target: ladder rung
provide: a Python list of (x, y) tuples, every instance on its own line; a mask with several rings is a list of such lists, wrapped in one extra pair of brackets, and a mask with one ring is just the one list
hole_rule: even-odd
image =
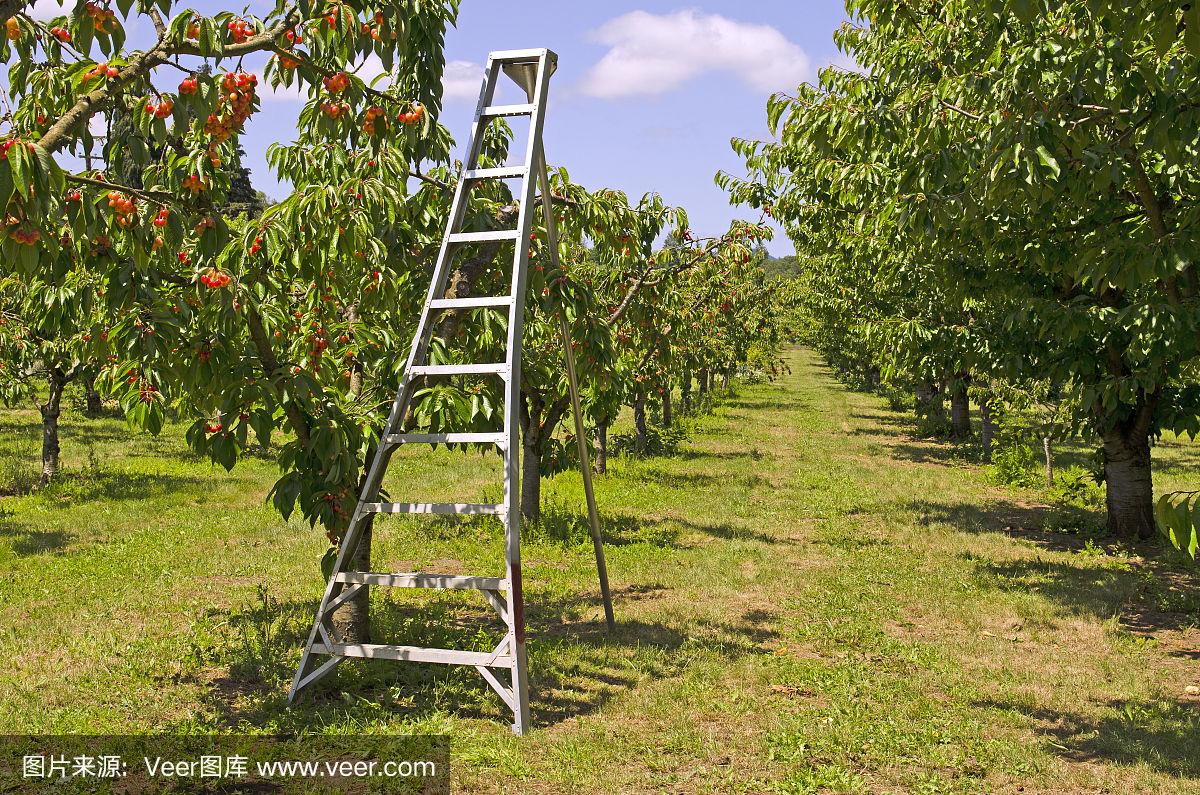
[(390, 445), (433, 444), (494, 444), (503, 446), (507, 444), (508, 440), (507, 434), (500, 432), (491, 433), (444, 433), (422, 434), (418, 433), (392, 434), (384, 437), (384, 443)]
[(438, 575), (433, 574), (417, 573), (391, 574), (363, 572), (342, 572), (334, 576), (335, 581), (352, 584), (362, 584), (374, 586), (443, 589), (478, 590), (495, 591), (508, 589), (504, 578), (494, 577)]
[(463, 232), (453, 233), (448, 236), (449, 243), (462, 243), (485, 242), (515, 240), (520, 234), (519, 230), (495, 230), (497, 231), (474, 232)]
[(421, 376), (443, 376), (485, 374), (499, 374), (504, 375), (508, 373), (508, 365), (504, 363), (486, 363), (482, 364), (427, 365), (414, 366), (409, 369), (409, 374), (414, 377)]
[(463, 179), (470, 180), (499, 179), (509, 179), (522, 178), (526, 177), (527, 171), (525, 166), (518, 167), (489, 168), (468, 170), (463, 173)]
[(536, 106), (532, 104), (514, 104), (510, 105), (495, 105), (485, 107), (482, 113), (483, 117), (502, 117), (523, 116), (532, 115)]
[(430, 309), (458, 309), (511, 306), (513, 302), (512, 296), (489, 296), (485, 297), (456, 298), (446, 299), (435, 299), (430, 302)]
[(502, 504), (449, 504), (429, 503), (425, 504), (415, 503), (365, 503), (362, 508), (368, 513), (399, 514), (435, 514), (458, 515), (503, 515), (506, 511), (506, 506)]
[(320, 643), (313, 645), (312, 652), (319, 654), (328, 654), (345, 657), (398, 660), (405, 661), (497, 667), (511, 667), (511, 659), (510, 655), (499, 655), (493, 652), (477, 652), (408, 646), (373, 644), (358, 644), (354, 645), (342, 644), (328, 645)]

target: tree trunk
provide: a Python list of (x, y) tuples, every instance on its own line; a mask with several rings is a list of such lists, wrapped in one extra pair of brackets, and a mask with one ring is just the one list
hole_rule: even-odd
[(722, 389), (728, 389), (730, 382), (732, 373), (734, 368), (732, 366), (725, 369), (722, 374)]
[(672, 389), (670, 384), (668, 383), (662, 395), (662, 422), (664, 428), (670, 428), (673, 424), (672, 395)]
[[(370, 635), (369, 586), (365, 586), (357, 592), (353, 598), (339, 607), (332, 615), (331, 622), (337, 631), (347, 643), (370, 643)], [(348, 564), (347, 569), (352, 571), (371, 572), (371, 549), (375, 514), (369, 514), (364, 518), (358, 546)], [(367, 470), (365, 466), (359, 480), (358, 491), (360, 495), (366, 486)], [(368, 453), (365, 461), (370, 462), (376, 453), (373, 448)]]
[(597, 474), (606, 474), (607, 470), (607, 441), (608, 421), (597, 422), (597, 431), (595, 455), (594, 470)]
[[(347, 644), (369, 643), (371, 631), (369, 603), (370, 603), (369, 586), (364, 586), (347, 602), (338, 607), (331, 618), (333, 626)], [(358, 547), (348, 565), (347, 570), (365, 572), (371, 571), (371, 552), (374, 518), (375, 514), (368, 514), (364, 519)]]
[(1042, 441), (1044, 460), (1044, 471), (1047, 488), (1055, 486), (1053, 459), (1051, 440), (1049, 436), (1043, 436)]
[[(370, 586), (363, 586), (353, 598), (338, 609), (332, 618), (334, 626), (347, 643), (361, 644), (370, 642), (371, 629), (370, 616)], [(375, 514), (369, 514), (365, 516), (358, 549), (349, 564), (350, 571), (371, 572), (371, 551)], [(351, 365), (350, 394), (356, 398), (360, 396), (363, 388), (363, 366), (356, 358)], [(356, 302), (347, 309), (347, 320), (352, 333), (358, 319), (358, 306)], [(359, 494), (365, 487), (368, 468), (376, 452), (373, 448), (365, 458), (366, 463), (359, 484)]]
[(685, 414), (689, 412), (691, 407), (690, 403), (692, 383), (692, 376), (690, 372), (684, 375), (681, 385), (681, 398), (680, 403), (681, 411)]
[(971, 434), (970, 405), (966, 382), (959, 380), (955, 384), (951, 392), (951, 436), (957, 440), (965, 440), (970, 438)]
[(532, 433), (526, 434), (523, 441), (522, 471), (520, 501), (520, 508), (523, 521), (532, 524), (536, 524), (540, 522), (541, 447), (539, 434), (536, 430)]
[(1124, 539), (1144, 539), (1154, 536), (1155, 529), (1150, 446), (1148, 435), (1135, 432), (1129, 436), (1119, 427), (1103, 434), (1104, 469), (1106, 488), (1107, 525), (1111, 533)]
[(986, 393), (979, 401), (979, 408), (981, 420), (981, 446), (984, 460), (990, 462), (992, 458), (992, 449), (996, 428), (995, 422), (992, 415), (990, 395)]
[(705, 369), (701, 369), (698, 374), (698, 394), (703, 397), (708, 391), (708, 371)]
[(638, 393), (635, 399), (634, 406), (634, 414), (637, 443), (642, 450), (648, 447), (648, 435), (646, 417), (646, 398), (644, 393)]
[(59, 434), (59, 419), (61, 412), (61, 398), (67, 379), (62, 370), (56, 367), (50, 369), (47, 379), (49, 390), (46, 402), (39, 406), (43, 426), (42, 469), (38, 486), (45, 486), (55, 479), (59, 470), (60, 447)]
[(95, 375), (87, 375), (83, 380), (86, 397), (86, 415), (92, 417), (98, 416), (102, 412), (103, 408), (101, 397), (95, 386)]

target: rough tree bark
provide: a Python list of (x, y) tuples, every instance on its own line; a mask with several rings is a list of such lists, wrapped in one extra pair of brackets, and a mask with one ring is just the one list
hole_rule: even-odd
[(597, 429), (594, 470), (598, 474), (606, 474), (607, 470), (607, 443), (608, 421), (597, 421)]
[(1103, 434), (1104, 471), (1106, 484), (1107, 525), (1110, 532), (1122, 539), (1145, 539), (1153, 536), (1155, 532), (1150, 443), (1148, 433), (1140, 430), (1135, 422), (1133, 428), (1117, 427)]
[[(371, 634), (370, 609), (370, 586), (364, 586), (354, 597), (336, 610), (331, 619), (333, 625), (337, 631), (348, 643), (369, 643)], [(362, 521), (358, 546), (348, 563), (348, 568), (353, 571), (370, 572), (375, 514), (368, 514)], [(355, 360), (350, 367), (351, 375), (349, 387), (350, 394), (356, 398), (361, 395), (364, 383), (364, 372), (361, 362)], [(359, 318), (358, 303), (347, 306), (346, 315), (349, 332), (353, 334)], [(364, 466), (358, 485), (358, 493), (362, 493), (366, 484), (367, 470)], [(368, 466), (376, 451), (370, 449), (365, 460)]]
[(992, 458), (992, 450), (996, 429), (995, 421), (992, 415), (991, 398), (990, 393), (985, 392), (979, 402), (979, 407), (981, 422), (981, 447), (984, 460), (990, 462)]
[(42, 469), (38, 486), (46, 486), (56, 478), (59, 470), (60, 447), (59, 434), (59, 419), (61, 412), (61, 400), (63, 391), (68, 380), (66, 373), (61, 368), (51, 367), (47, 375), (48, 391), (46, 402), (39, 405), (43, 429), (42, 460)]
[(673, 424), (672, 388), (669, 381), (664, 390), (662, 397), (662, 423), (665, 428), (670, 428)]
[(95, 386), (95, 375), (89, 374), (83, 380), (86, 398), (86, 407), (85, 412), (88, 417), (96, 417), (102, 413), (103, 407), (101, 397)]
[(701, 369), (698, 374), (698, 394), (703, 397), (708, 391), (708, 371), (705, 369)]
[(950, 427), (951, 438), (960, 441), (969, 439), (972, 434), (970, 412), (970, 403), (968, 389), (971, 380), (968, 372), (958, 372), (948, 379), (951, 406)]
[(1053, 487), (1055, 483), (1052, 444), (1049, 436), (1043, 436), (1042, 441), (1044, 464), (1044, 472), (1047, 487)]
[(644, 393), (639, 392), (635, 397), (634, 406), (634, 412), (636, 439), (638, 445), (640, 449), (645, 449), (649, 446), (646, 413), (646, 397)]

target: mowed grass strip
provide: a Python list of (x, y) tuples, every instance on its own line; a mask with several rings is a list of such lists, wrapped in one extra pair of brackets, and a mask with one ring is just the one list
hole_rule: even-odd
[[(1187, 690), (1200, 683), (1200, 604), (1194, 572), (1157, 550), (1125, 548), (1052, 528), (1097, 520), (1042, 503), (1044, 496), (990, 485), (985, 472), (946, 446), (913, 438), (911, 421), (874, 396), (847, 392), (807, 351), (792, 351), (790, 374), (774, 383), (738, 387), (708, 415), (687, 419), (686, 439), (657, 457), (617, 457), (598, 485), (619, 626), (611, 636), (604, 629), (577, 475), (560, 475), (547, 484), (545, 525), (528, 530), (524, 541), (535, 733), (510, 737), (503, 709), (472, 669), (345, 662), (314, 697), (289, 710), (285, 693), (323, 583), (316, 563), (325, 545), (321, 531), (279, 520), (262, 502), (277, 474), (270, 460), (250, 458), (229, 474), (186, 452), (176, 427), (158, 439), (128, 436), (121, 421), (66, 419), (66, 478), (45, 493), (0, 501), (0, 650), (0, 724), (6, 732), (201, 731), (444, 732), (452, 736), (457, 789), (470, 792), (1195, 792), (1200, 771), (1200, 699)], [(500, 532), (494, 520), (417, 522), (388, 517), (376, 524), (376, 569), (488, 574), (501, 571)], [(499, 626), (476, 594), (375, 590), (373, 608), (376, 640), (483, 649), (495, 643)], [(401, 460), (391, 490), (475, 501), (497, 497), (495, 458), (420, 451)], [(1197, 487), (1195, 445), (1173, 439), (1156, 448), (1164, 488)], [(38, 430), (32, 413), (10, 412), (0, 424), (0, 454), (31, 456)]]

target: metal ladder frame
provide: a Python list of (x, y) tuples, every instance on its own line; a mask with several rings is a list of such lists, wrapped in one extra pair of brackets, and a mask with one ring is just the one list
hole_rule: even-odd
[[(529, 729), (529, 700), (520, 543), (520, 451), (521, 347), (528, 273), (528, 240), (532, 230), (538, 189), (551, 259), (558, 266), (558, 240), (542, 140), (549, 80), (557, 65), (557, 55), (548, 49), (491, 52), (474, 118), (463, 174), (457, 183), (435, 270), (387, 424), (344, 537), (288, 696), (289, 702), (348, 657), (472, 665), (514, 713), (513, 732), (522, 735)], [(344, 644), (330, 620), (337, 608), (370, 586), (480, 590), (507, 627), (504, 639), (490, 652), (375, 644)], [(505, 522), (505, 577), (443, 576), (423, 573), (387, 574), (346, 571), (361, 541), (365, 517), (371, 513), (496, 515)], [(391, 455), (405, 444), (495, 444), (504, 460), (504, 495), (500, 504), (405, 504), (376, 502)], [(413, 383), (423, 376), (495, 374), (505, 382), (504, 430), (499, 433), (399, 434), (411, 401)], [(439, 366), (425, 364), (432, 333), (432, 314), (442, 311), (483, 307), (509, 308), (506, 362)], [(450, 270), (450, 254), (456, 245), (500, 240), (515, 242), (510, 294), (498, 297), (443, 298)], [(467, 208), (467, 186), (483, 179), (522, 179), (518, 221), (516, 230), (465, 233), (459, 231)], [(559, 319), (590, 524), (607, 623), (611, 630), (614, 622), (579, 399), (577, 375), (565, 311), (559, 307)], [(529, 137), (523, 167), (477, 168), (483, 134), (493, 118), (529, 116)], [(527, 92), (528, 104), (492, 105), (502, 71)], [(329, 659), (310, 671), (313, 655), (329, 655)], [(509, 684), (502, 682), (493, 669), (509, 669)]]

